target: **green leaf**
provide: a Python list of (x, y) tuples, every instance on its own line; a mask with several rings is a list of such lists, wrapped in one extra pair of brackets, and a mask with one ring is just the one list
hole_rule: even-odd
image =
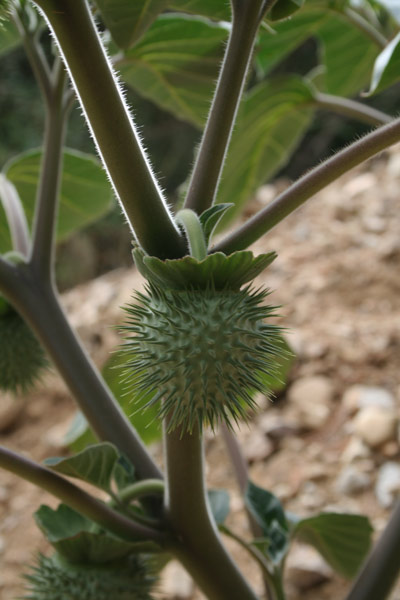
[(116, 44), (120, 47), (126, 49), (131, 47), (141, 38), (148, 28), (166, 7), (169, 0), (95, 0), (100, 11), (104, 21), (112, 36)]
[(229, 513), (230, 507), (230, 502), (229, 493), (225, 490), (216, 490), (212, 489), (208, 491), (208, 498), (210, 505), (211, 511), (217, 525), (222, 525), (226, 519)]
[(276, 257), (274, 252), (260, 255), (255, 257), (251, 251), (235, 252), (227, 256), (220, 251), (209, 255), (204, 260), (200, 261), (190, 256), (186, 256), (181, 259), (161, 260), (155, 257), (145, 256), (141, 250), (137, 248), (133, 252), (134, 259), (137, 267), (144, 277), (155, 284), (165, 288), (174, 289), (180, 289), (197, 288), (204, 289), (211, 285), (218, 289), (238, 289), (244, 284), (249, 282), (271, 264)]
[(271, 493), (257, 486), (249, 481), (244, 498), (246, 506), (262, 530), (264, 537), (255, 539), (252, 543), (258, 547), (275, 565), (279, 565), (288, 552), (290, 538), (288, 524), (283, 508), (278, 498)]
[[(109, 211), (112, 205), (113, 194), (105, 173), (96, 158), (90, 155), (67, 149), (64, 153), (64, 160), (60, 198), (60, 206), (57, 230), (57, 241), (63, 240), (79, 229), (88, 225), (98, 219)], [(3, 173), (16, 187), (22, 202), (28, 222), (32, 224), (35, 205), (42, 153), (38, 149), (22, 154), (10, 161), (4, 166)], [(10, 235), (6, 226), (4, 214), (0, 208), (0, 252), (7, 250), (11, 247)]]
[(18, 31), (15, 25), (12, 21), (8, 21), (0, 20), (0, 56), (4, 55), (15, 48), (21, 43), (21, 39), (19, 35)]
[(128, 486), (136, 482), (136, 480), (134, 467), (130, 461), (124, 456), (120, 456), (116, 462), (113, 470), (112, 477), (115, 482), (118, 489), (119, 490), (123, 489)]
[(96, 531), (97, 526), (80, 514), (64, 504), (60, 504), (56, 511), (43, 504), (34, 515), (37, 524), (53, 547), (64, 557), (73, 563), (92, 564), (109, 562), (123, 557), (135, 550), (135, 543), (122, 540), (108, 533)]
[(331, 9), (328, 2), (315, 1), (306, 3), (304, 8), (297, 13), (290, 19), (274, 24), (275, 36), (262, 29), (259, 38), (257, 61), (259, 67), (263, 73), (267, 73), (300, 45), (311, 37), (316, 37), (320, 44), (320, 61), (325, 69), (325, 91), (329, 93), (346, 96), (353, 95), (361, 90), (369, 80), (372, 67), (379, 50), (366, 35), (347, 21), (343, 15)]
[(45, 465), (59, 473), (80, 479), (92, 484), (108, 492), (110, 491), (111, 482), (114, 466), (119, 457), (118, 451), (110, 442), (104, 442), (90, 446), (74, 456), (66, 458), (53, 457), (49, 458), (44, 461)]
[(168, 3), (168, 6), (172, 9), (181, 12), (186, 12), (191, 14), (200, 15), (215, 20), (220, 20), (231, 21), (231, 13), (229, 3), (224, 0), (173, 0)]
[(286, 162), (310, 123), (311, 115), (312, 92), (309, 86), (300, 78), (293, 76), (269, 82), (264, 82), (252, 89), (250, 93), (241, 106), (222, 177), (222, 181), (217, 200), (219, 204), (233, 202), (235, 206), (222, 221), (224, 225), (239, 214), (245, 204), (256, 190)]
[(275, 344), (280, 347), (281, 351), (276, 353), (274, 360), (274, 370), (273, 374), (268, 375), (264, 373), (259, 373), (259, 376), (265, 388), (270, 390), (273, 392), (279, 392), (285, 389), (288, 376), (294, 360), (295, 356), (286, 339), (281, 335), (275, 339)]
[(334, 513), (322, 513), (317, 516), (300, 520), (296, 525), (292, 535), (315, 547), (329, 564), (342, 575), (348, 578), (354, 577), (357, 573), (370, 548), (371, 542), (372, 528), (367, 517), (358, 515)]
[(200, 216), (200, 221), (203, 229), (205, 240), (208, 245), (213, 233), (219, 222), (227, 210), (234, 206), (233, 203), (220, 204), (221, 203), (216, 205), (212, 206), (204, 211)]
[(400, 33), (398, 33), (378, 56), (375, 62), (372, 75), (370, 89), (367, 95), (371, 95), (379, 92), (400, 80)]
[(289, 18), (303, 6), (305, 0), (278, 0), (273, 6), (271, 10), (267, 14), (267, 19), (273, 21), (277, 21)]
[(219, 68), (223, 54), (223, 43), (227, 36), (227, 29), (216, 24), (188, 16), (165, 15), (156, 21), (139, 43), (125, 54), (121, 62), (117, 65), (124, 80), (140, 94), (180, 118), (201, 127), (207, 116)]

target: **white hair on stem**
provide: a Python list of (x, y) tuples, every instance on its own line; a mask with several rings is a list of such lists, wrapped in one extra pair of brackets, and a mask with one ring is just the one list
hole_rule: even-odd
[[(133, 133), (152, 179), (168, 216), (175, 229), (179, 232), (179, 229), (175, 222), (170, 208), (167, 202), (162, 189), (157, 179), (145, 148), (142, 143), (142, 137), (135, 123), (133, 115), (126, 98), (126, 92), (121, 85), (120, 78), (113, 67), (112, 62), (101, 39), (96, 23), (94, 23), (96, 33), (101, 48), (111, 73), (122, 104), (128, 117)], [(130, 220), (110, 173), (108, 167), (96, 138), (82, 99), (71, 72), (67, 61), (61, 46), (56, 36), (53, 31), (49, 20), (43, 9), (35, 4), (34, 6), (38, 9), (46, 22), (51, 35), (59, 51), (73, 87), (78, 98), (82, 114), (87, 122), (88, 128), (105, 171), (108, 179), (119, 202), (123, 214), (135, 238), (137, 240), (133, 225)]]

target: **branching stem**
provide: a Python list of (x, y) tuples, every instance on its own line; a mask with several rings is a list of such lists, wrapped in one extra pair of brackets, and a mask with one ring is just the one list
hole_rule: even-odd
[(233, 16), (232, 27), (214, 98), (189, 185), (185, 204), (185, 208), (190, 208), (199, 214), (211, 206), (214, 202), (239, 103), (242, 93), (260, 19), (260, 11), (263, 4), (263, 0), (253, 0), (249, 2), (232, 2)]
[(165, 485), (163, 481), (159, 479), (147, 479), (142, 481), (135, 483), (125, 488), (119, 492), (119, 497), (122, 501), (127, 503), (138, 498), (149, 495), (159, 494), (163, 494), (165, 490)]
[(345, 148), (316, 167), (302, 177), (239, 228), (216, 245), (212, 251), (221, 251), (229, 254), (235, 251), (245, 249), (261, 237), (315, 194), (356, 166), (400, 140), (400, 119), (397, 119), (386, 125), (377, 129)]
[(57, 40), (91, 130), (108, 173), (133, 231), (140, 244), (149, 254), (163, 258), (175, 258), (184, 255), (185, 246), (184, 241), (170, 214), (149, 164), (123, 97), (97, 31), (86, 0), (77, 0), (61, 3), (57, 0), (36, 0), (37, 6), (42, 9)]
[(67, 505), (116, 535), (125, 539), (133, 540), (142, 539), (163, 542), (163, 534), (158, 531), (134, 522), (109, 507), (66, 479), (46, 468), (1, 446), (0, 447), (0, 466), (27, 480), (54, 495)]

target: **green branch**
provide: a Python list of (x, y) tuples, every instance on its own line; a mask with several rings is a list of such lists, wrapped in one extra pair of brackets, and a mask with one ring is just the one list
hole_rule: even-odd
[(383, 49), (387, 46), (388, 41), (382, 33), (373, 26), (370, 22), (357, 12), (350, 8), (346, 7), (337, 11), (344, 16), (349, 22), (361, 31), (368, 37), (378, 46)]
[(148, 495), (163, 494), (165, 490), (165, 485), (163, 481), (159, 479), (148, 479), (135, 483), (125, 488), (119, 492), (119, 497), (122, 502), (131, 502), (136, 499)]
[(56, 220), (57, 218), (59, 191), (62, 173), (62, 155), (66, 121), (68, 114), (64, 109), (66, 74), (64, 67), (60, 60), (56, 59), (52, 75), (50, 96), (47, 103), (46, 120), (44, 143), (44, 150), (40, 174), (33, 229), (33, 240), (31, 261), (38, 274), (45, 279), (52, 278), (54, 269)]
[(393, 119), (392, 116), (360, 102), (337, 96), (316, 92), (314, 94), (314, 102), (316, 107), (338, 113), (374, 126), (378, 126), (390, 123)]
[(57, 0), (36, 0), (37, 6), (42, 9), (57, 40), (103, 161), (133, 231), (139, 243), (148, 254), (164, 258), (173, 258), (183, 256), (185, 249), (184, 241), (169, 212), (148, 161), (128, 109), (97, 31), (86, 0), (77, 0), (61, 3)]
[(376, 598), (382, 600), (388, 597), (400, 573), (400, 503), (399, 501), (383, 533), (366, 561), (349, 594), (346, 600), (370, 600)]
[(231, 31), (215, 94), (188, 188), (185, 206), (200, 214), (214, 203), (229, 143), (253, 50), (255, 38), (259, 25), (262, 0), (252, 0), (252, 2), (232, 2), (233, 18)]
[(66, 479), (46, 468), (1, 446), (0, 447), (0, 467), (8, 470), (54, 495), (67, 505), (116, 535), (125, 539), (134, 540), (141, 539), (162, 542), (164, 537), (162, 533), (158, 531), (134, 522), (109, 507), (93, 497)]
[(209, 600), (219, 600), (229, 598), (229, 600), (256, 600), (256, 596), (235, 565), (223, 546), (209, 508), (204, 478), (203, 453), (203, 441), (197, 430), (191, 434), (176, 430), (171, 433), (165, 433), (165, 441), (167, 480), (165, 499), (165, 514), (174, 535), (174, 540), (170, 549), (192, 576)]
[(38, 279), (35, 272), (30, 265), (20, 264), (16, 267), (12, 267), (3, 259), (0, 264), (0, 289), (31, 327), (38, 337), (59, 371), (99, 440), (112, 442), (133, 463), (138, 479), (162, 478), (162, 474), (152, 459), (143, 443), (118, 404), (98, 372), (95, 366), (75, 335), (66, 318), (50, 282)]
[(396, 119), (387, 125), (375, 130), (323, 162), (302, 177), (239, 228), (220, 242), (213, 248), (213, 252), (221, 251), (227, 254), (246, 248), (256, 241), (315, 194), (364, 161), (392, 145), (400, 140), (400, 119)]

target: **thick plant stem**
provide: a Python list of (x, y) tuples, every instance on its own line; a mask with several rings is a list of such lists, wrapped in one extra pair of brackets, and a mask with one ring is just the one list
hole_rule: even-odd
[(261, 0), (253, 0), (249, 2), (233, 2), (233, 16), (232, 27), (214, 98), (189, 185), (185, 204), (185, 208), (190, 208), (199, 214), (211, 206), (214, 202), (239, 103), (242, 93), (260, 19)]
[(47, 108), (44, 149), (33, 230), (33, 239), (31, 260), (42, 279), (50, 279), (54, 274), (55, 234), (58, 207), (58, 201), (62, 170), (62, 152), (66, 121), (66, 115), (64, 109), (64, 90), (66, 75), (63, 65), (58, 61), (51, 93)]
[(346, 600), (370, 600), (374, 599), (385, 600), (389, 595), (400, 573), (400, 502), (398, 502), (386, 528), (367, 559)]
[(4, 260), (5, 265), (0, 264), (0, 288), (6, 297), (15, 307), (36, 333), (62, 376), (96, 434), (100, 439), (109, 441), (117, 446), (121, 453), (125, 454), (135, 467), (138, 479), (161, 478), (161, 474), (139, 437), (118, 405), (68, 323), (54, 290), (49, 282), (42, 282), (31, 265), (20, 265), (13, 267)]
[(165, 502), (166, 517), (175, 539), (170, 548), (199, 586), (209, 600), (256, 600), (256, 596), (249, 586), (224, 548), (209, 509), (204, 479), (203, 458), (203, 442), (198, 430), (190, 434), (176, 430), (171, 433), (165, 433), (165, 452), (167, 472)]
[(370, 133), (334, 155), (302, 177), (239, 228), (216, 245), (212, 250), (214, 252), (221, 251), (227, 254), (246, 248), (256, 241), (315, 194), (356, 166), (400, 140), (400, 119), (396, 119), (390, 123)]
[(0, 446), (0, 466), (27, 480), (54, 495), (67, 505), (116, 535), (131, 540), (141, 539), (159, 541), (163, 541), (163, 534), (158, 531), (134, 522), (109, 507), (63, 477), (25, 457), (19, 455), (4, 447)]
[(376, 126), (384, 125), (393, 121), (393, 117), (381, 111), (357, 101), (332, 95), (315, 92), (314, 97), (315, 105), (320, 108), (341, 114), (360, 121)]
[(111, 66), (101, 42), (88, 7), (86, 0), (75, 0), (71, 2), (61, 2), (57, 0), (36, 0), (36, 4), (42, 9), (57, 40), (103, 161), (134, 233), (139, 243), (149, 254), (163, 258), (174, 258), (182, 256), (185, 250), (184, 240), (174, 223), (151, 169)]

